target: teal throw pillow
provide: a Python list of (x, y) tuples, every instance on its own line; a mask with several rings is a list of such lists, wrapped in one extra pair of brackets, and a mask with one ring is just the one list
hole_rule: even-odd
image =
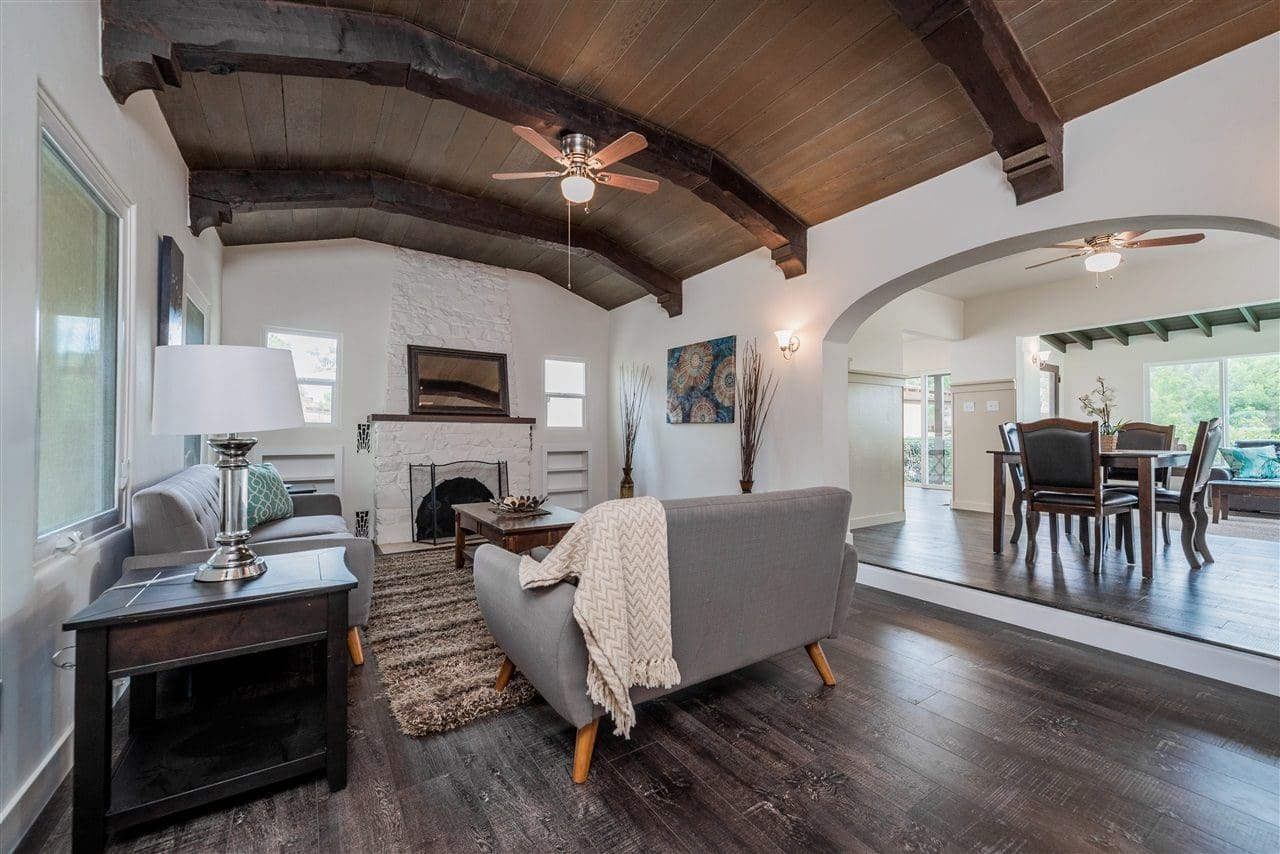
[(1277, 459), (1275, 447), (1271, 445), (1241, 448), (1220, 448), (1219, 453), (1232, 471), (1233, 478), (1246, 479), (1275, 479), (1280, 477), (1280, 460)]
[(253, 528), (265, 522), (291, 517), (293, 513), (293, 503), (288, 493), (282, 477), (273, 464), (251, 464), (248, 473), (248, 526)]

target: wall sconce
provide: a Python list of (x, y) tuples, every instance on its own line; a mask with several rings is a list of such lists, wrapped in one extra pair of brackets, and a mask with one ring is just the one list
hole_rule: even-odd
[(780, 350), (785, 360), (790, 360), (792, 355), (800, 348), (800, 339), (794, 334), (793, 330), (787, 329), (784, 330), (778, 330), (774, 332)]
[(1038, 352), (1032, 353), (1030, 358), (1031, 362), (1036, 368), (1040, 368), (1047, 364), (1050, 357), (1050, 351), (1044, 350)]

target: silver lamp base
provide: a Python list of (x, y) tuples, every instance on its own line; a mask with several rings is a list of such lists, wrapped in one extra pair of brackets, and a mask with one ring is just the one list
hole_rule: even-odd
[(249, 579), (262, 575), (268, 569), (264, 558), (257, 556), (248, 546), (247, 504), (248, 494), (247, 476), (248, 466), (246, 455), (256, 443), (256, 439), (232, 434), (221, 437), (210, 437), (207, 444), (219, 454), (216, 464), (220, 477), (220, 529), (214, 538), (218, 548), (196, 571), (194, 580), (198, 582), (221, 582)]

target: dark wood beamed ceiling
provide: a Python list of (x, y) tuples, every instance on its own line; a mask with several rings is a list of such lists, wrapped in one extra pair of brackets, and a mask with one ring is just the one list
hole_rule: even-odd
[[(566, 211), (554, 180), (495, 182), (490, 173), (547, 169), (548, 160), (513, 135), (512, 123), (530, 124), (551, 136), (567, 123), (605, 143), (632, 127), (648, 135), (652, 149), (619, 165), (619, 173), (664, 178), (660, 191), (648, 196), (605, 188), (573, 216), (575, 240), (588, 229), (680, 281), (768, 245), (788, 273), (799, 271), (804, 245), (788, 228), (824, 222), (988, 155), (998, 144), (1020, 199), (1054, 173), (1017, 160), (1024, 149), (1031, 164), (1054, 165), (1017, 134), (1026, 124), (1015, 82), (994, 90), (993, 113), (957, 81), (970, 79), (937, 60), (897, 15), (898, 0), (297, 0), (103, 0), (103, 68), (116, 95), (151, 87), (189, 169), (376, 173), (513, 207), (532, 217), (562, 220)], [(1177, 2), (1114, 0), (992, 0), (982, 5), (918, 1), (909, 7), (986, 32), (1003, 23), (1020, 55), (1004, 40), (991, 52), (983, 39), (967, 42), (981, 85), (992, 84), (991, 70), (1022, 57), (1038, 79), (1053, 111), (1066, 122), (1274, 32), (1280, 22), (1280, 0)], [(217, 231), (226, 246), (353, 238), (536, 273), (564, 286), (569, 275), (564, 250), (369, 207), (240, 211)], [(607, 309), (625, 304), (649, 292), (594, 256), (574, 256), (573, 291)]]
[[(198, 236), (206, 228), (230, 223), (236, 212), (338, 208), (369, 208), (494, 235), (518, 238), (539, 246), (565, 250), (565, 227), (562, 221), (534, 216), (491, 199), (482, 199), (374, 172), (269, 170), (191, 171), (189, 191), (191, 231)], [(571, 252), (590, 256), (639, 285), (655, 296), (671, 317), (682, 313), (682, 282), (655, 267), (596, 232), (576, 232)]]
[(1002, 158), (1004, 171), (1020, 205), (1063, 190), (1063, 123), (1010, 29), (991, 0), (890, 0), (902, 21), (940, 63), (949, 67), (990, 130), (992, 144)]
[(398, 18), (373, 13), (295, 3), (254, 0), (206, 0), (198, 4), (175, 3), (171, 0), (103, 0), (103, 77), (120, 104), (136, 91), (181, 85), (184, 71), (228, 74), (240, 71), (355, 80), (375, 85), (401, 87), (430, 98), (447, 100), (502, 120), (532, 127), (552, 139), (567, 131), (590, 133), (604, 144), (632, 130), (644, 133), (649, 146), (628, 158), (628, 165), (663, 177), (721, 210), (771, 250), (772, 257), (787, 278), (804, 274), (807, 257), (807, 225), (716, 152), (669, 131)]

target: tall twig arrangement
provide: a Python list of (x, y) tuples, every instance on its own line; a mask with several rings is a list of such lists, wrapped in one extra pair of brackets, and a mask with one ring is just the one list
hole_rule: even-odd
[(624, 469), (632, 469), (634, 452), (650, 381), (649, 365), (626, 364), (622, 367), (620, 373), (620, 403), (621, 417), (624, 436)]
[(777, 385), (771, 369), (766, 375), (764, 361), (755, 343), (752, 339), (743, 346), (741, 369), (738, 373), (737, 389), (738, 419), (740, 434), (741, 478), (743, 491), (749, 491), (761, 438)]

